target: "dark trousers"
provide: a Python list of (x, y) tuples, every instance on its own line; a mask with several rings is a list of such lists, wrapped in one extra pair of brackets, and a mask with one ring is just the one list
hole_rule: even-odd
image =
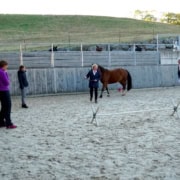
[(93, 97), (93, 92), (94, 90), (95, 98), (95, 102), (97, 100), (98, 94), (98, 88), (96, 88), (90, 87), (90, 97), (91, 101)]
[(1, 104), (0, 119), (0, 123), (1, 125), (6, 124), (4, 125), (8, 126), (12, 125), (11, 119), (10, 114), (11, 116), (11, 99), (10, 92), (8, 91), (0, 91), (0, 98)]

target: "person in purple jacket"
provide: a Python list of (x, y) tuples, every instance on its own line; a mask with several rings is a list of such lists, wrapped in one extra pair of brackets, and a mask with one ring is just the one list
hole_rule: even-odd
[(13, 129), (17, 127), (17, 126), (12, 123), (11, 118), (11, 98), (9, 88), (10, 82), (7, 71), (8, 65), (8, 63), (7, 62), (2, 60), (1, 62), (0, 60), (0, 99), (1, 103), (0, 118), (0, 127), (6, 127), (8, 129)]

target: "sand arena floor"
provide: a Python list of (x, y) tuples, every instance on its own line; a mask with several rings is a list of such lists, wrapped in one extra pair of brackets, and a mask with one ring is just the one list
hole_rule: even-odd
[[(176, 116), (170, 117), (172, 110), (166, 110), (173, 107), (170, 99), (173, 99), (177, 102), (180, 98), (180, 87), (175, 87), (171, 88), (164, 88), (133, 90), (123, 97), (116, 91), (111, 91), (111, 98), (104, 95), (104, 99), (99, 99), (98, 104), (89, 102), (89, 94), (66, 95), (39, 97), (26, 99), (30, 109), (20, 109), (20, 97), (12, 97), (13, 104), (12, 115), (13, 122), (19, 127), (13, 130), (8, 130), (4, 128), (0, 128), (0, 180), (86, 180), (90, 179), (95, 180), (149, 180), (153, 179), (162, 180), (180, 180), (180, 120)], [(97, 116), (99, 127), (90, 124), (92, 116), (91, 104), (96, 108), (100, 107), (99, 114), (108, 113), (112, 113), (112, 116)], [(119, 115), (113, 115), (113, 112), (118, 113), (122, 112), (149, 109), (165, 108), (165, 111), (159, 111)]]

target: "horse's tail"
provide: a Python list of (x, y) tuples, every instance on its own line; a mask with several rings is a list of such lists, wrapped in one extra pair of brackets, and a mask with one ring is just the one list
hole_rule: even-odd
[(131, 88), (132, 90), (132, 79), (130, 74), (127, 70), (128, 76), (128, 81), (127, 86), (127, 90), (128, 92)]

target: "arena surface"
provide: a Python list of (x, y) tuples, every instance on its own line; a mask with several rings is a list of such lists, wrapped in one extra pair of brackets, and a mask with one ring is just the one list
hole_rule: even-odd
[[(121, 96), (118, 91), (111, 91), (111, 96), (107, 98), (105, 93), (103, 99), (99, 99), (98, 104), (89, 101), (89, 94), (65, 95), (30, 98), (27, 99), (29, 109), (20, 109), (20, 97), (12, 97), (13, 106), (12, 113), (12, 120), (19, 128), (10, 130), (3, 128), (0, 129), (0, 180), (86, 180), (90, 179), (95, 180), (142, 180), (144, 179), (149, 180), (153, 179), (164, 180), (176, 180), (180, 179), (180, 119), (175, 116), (170, 116), (173, 106), (171, 100), (172, 98), (177, 103), (180, 99), (180, 87), (173, 87), (171, 88), (164, 88), (132, 90), (125, 96)], [(99, 114), (108, 113), (112, 113), (110, 116), (96, 116), (99, 126), (97, 127), (90, 123), (92, 116), (91, 105), (95, 108), (100, 107)], [(164, 109), (163, 111), (156, 111), (119, 115), (113, 115), (113, 113), (150, 109)]]

